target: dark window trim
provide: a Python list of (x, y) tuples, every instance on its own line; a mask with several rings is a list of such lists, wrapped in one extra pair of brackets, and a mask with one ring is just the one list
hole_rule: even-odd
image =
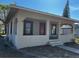
[[(23, 29), (23, 35), (33, 35), (33, 22), (31, 21), (24, 20), (24, 29), (23, 27), (24, 31)], [(25, 28), (26, 24), (26, 23), (30, 23), (31, 25), (31, 29), (29, 34), (25, 33), (26, 26)]]

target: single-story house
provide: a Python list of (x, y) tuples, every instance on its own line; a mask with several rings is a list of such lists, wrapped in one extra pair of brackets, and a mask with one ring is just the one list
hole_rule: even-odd
[(5, 21), (7, 28), (7, 36), (9, 39), (14, 45), (17, 49), (23, 48), (26, 47), (38, 46), (42, 45), (46, 45), (46, 44), (54, 46), (57, 45), (61, 45), (67, 42), (71, 42), (72, 40), (73, 38), (74, 40), (74, 31), (75, 33), (74, 28), (74, 24), (76, 21), (72, 19), (63, 17), (61, 16), (56, 15), (52, 14), (39, 11), (31, 9), (18, 6), (11, 6), (8, 13), (7, 17)]

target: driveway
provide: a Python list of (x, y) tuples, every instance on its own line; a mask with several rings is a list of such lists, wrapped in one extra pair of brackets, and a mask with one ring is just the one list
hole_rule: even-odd
[(47, 46), (44, 46), (32, 47), (20, 49), (20, 51), (26, 55), (27, 55), (27, 51), (28, 52), (32, 55), (35, 55), (40, 58), (45, 58), (43, 57), (50, 58), (79, 58), (79, 55), (66, 50), (56, 47), (54, 47), (46, 45)]

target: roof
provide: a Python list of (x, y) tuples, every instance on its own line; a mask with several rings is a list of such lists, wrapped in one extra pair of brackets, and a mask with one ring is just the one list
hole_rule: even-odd
[(30, 8), (26, 8), (21, 6), (10, 6), (10, 8), (15, 8), (27, 11), (29, 11), (41, 14), (51, 16), (63, 19), (69, 20), (74, 22), (78, 22), (79, 24), (79, 21), (75, 19), (69, 18), (68, 18), (61, 16), (49, 13), (48, 13), (41, 11), (35, 10)]

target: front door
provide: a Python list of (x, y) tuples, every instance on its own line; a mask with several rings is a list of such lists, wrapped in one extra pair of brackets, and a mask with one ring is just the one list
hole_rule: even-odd
[(55, 24), (51, 24), (50, 36), (49, 38), (50, 40), (53, 39), (58, 39), (57, 29), (57, 25)]

